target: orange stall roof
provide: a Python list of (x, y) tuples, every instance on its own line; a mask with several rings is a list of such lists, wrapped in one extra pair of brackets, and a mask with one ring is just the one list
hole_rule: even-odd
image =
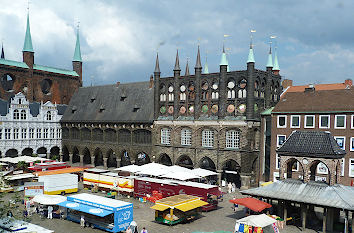
[(37, 176), (53, 175), (57, 174), (72, 173), (80, 172), (90, 168), (91, 167), (71, 167), (67, 168), (53, 170), (45, 171), (38, 172), (35, 172), (34, 175)]

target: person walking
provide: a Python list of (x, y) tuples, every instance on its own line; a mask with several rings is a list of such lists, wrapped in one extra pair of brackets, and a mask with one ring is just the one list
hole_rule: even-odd
[(144, 226), (141, 231), (141, 233), (148, 233), (148, 232)]
[(230, 181), (228, 184), (228, 193), (231, 193), (232, 189), (232, 185)]
[(85, 219), (83, 215), (81, 215), (80, 220), (80, 227), (83, 228), (85, 227)]
[(132, 233), (132, 231), (129, 225), (127, 229), (126, 228), (126, 233)]
[(52, 208), (52, 206), (48, 206), (48, 219), (52, 219), (53, 206)]

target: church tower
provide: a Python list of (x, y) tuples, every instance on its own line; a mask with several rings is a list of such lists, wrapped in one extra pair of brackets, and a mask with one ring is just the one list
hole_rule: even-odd
[(79, 75), (80, 79), (80, 86), (82, 86), (82, 61), (80, 45), (79, 31), (79, 27), (77, 30), (77, 34), (75, 50), (72, 62), (73, 68), (74, 71)]

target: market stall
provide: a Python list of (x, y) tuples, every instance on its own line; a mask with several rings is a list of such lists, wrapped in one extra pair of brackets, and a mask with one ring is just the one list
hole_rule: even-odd
[(261, 215), (251, 215), (241, 219), (237, 220), (236, 219), (235, 231), (238, 232), (252, 232), (275, 233), (279, 233), (279, 231), (276, 225), (276, 220), (264, 214), (259, 214)]
[(80, 219), (83, 217), (86, 225), (90, 225), (93, 227), (101, 229), (110, 232), (119, 232), (125, 230), (133, 220), (133, 204), (126, 202), (107, 198), (100, 196), (85, 193), (81, 193), (67, 197), (67, 201), (62, 202), (57, 205), (67, 208), (66, 209), (66, 215), (68, 220), (76, 222), (80, 222)]
[(251, 197), (247, 197), (245, 198), (241, 198), (228, 200), (232, 203), (242, 205), (255, 212), (260, 212), (264, 210), (265, 209), (272, 207), (273, 206), (267, 203)]
[(209, 203), (202, 201), (199, 197), (183, 194), (177, 195), (161, 199), (156, 201), (155, 205), (150, 208), (155, 209), (155, 221), (172, 225), (185, 221), (189, 221), (195, 219), (198, 215), (201, 210), (200, 206), (201, 207)]

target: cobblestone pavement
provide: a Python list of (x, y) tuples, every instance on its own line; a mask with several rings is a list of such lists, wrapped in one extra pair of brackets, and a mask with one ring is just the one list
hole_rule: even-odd
[[(219, 209), (201, 214), (201, 217), (190, 223), (183, 224), (179, 224), (172, 226), (165, 225), (154, 222), (154, 211), (150, 207), (154, 204), (150, 203), (141, 203), (137, 200), (133, 198), (121, 197), (118, 199), (125, 201), (132, 202), (134, 206), (134, 219), (138, 224), (140, 230), (144, 225), (150, 233), (190, 233), (196, 231), (203, 231), (210, 232), (220, 230), (229, 231), (233, 231), (235, 220), (244, 217), (242, 207), (240, 207), (240, 211), (233, 213), (231, 202), (230, 204), (228, 200), (234, 197), (241, 197), (242, 195), (238, 193), (234, 194), (226, 194), (223, 201), (219, 205)], [(87, 228), (81, 229), (79, 224), (70, 221), (57, 219), (45, 219), (41, 220), (38, 215), (34, 215), (30, 218), (32, 223), (37, 224), (48, 229), (54, 230), (57, 233), (90, 233), (105, 232), (97, 229)], [(312, 230), (308, 230), (302, 231), (293, 226), (287, 226), (280, 232), (292, 233), (301, 232), (305, 233), (316, 232)], [(7, 194), (7, 198), (11, 198), (11, 194)], [(87, 192), (85, 189), (80, 192)], [(102, 193), (97, 195), (103, 195)]]

